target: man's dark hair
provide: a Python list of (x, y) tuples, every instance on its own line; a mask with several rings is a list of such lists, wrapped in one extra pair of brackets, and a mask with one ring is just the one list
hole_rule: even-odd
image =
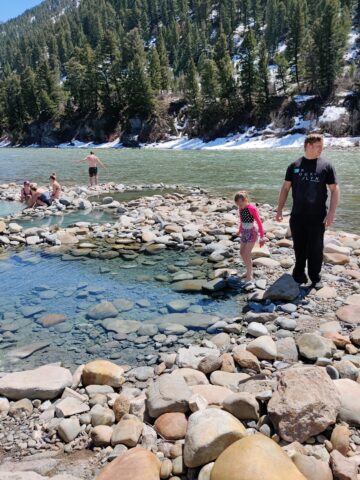
[(95, 153), (92, 151), (90, 151), (90, 154), (93, 155)]
[(310, 133), (305, 139), (304, 143), (305, 149), (307, 145), (312, 145), (318, 142), (322, 142), (323, 140), (323, 135), (319, 133)]

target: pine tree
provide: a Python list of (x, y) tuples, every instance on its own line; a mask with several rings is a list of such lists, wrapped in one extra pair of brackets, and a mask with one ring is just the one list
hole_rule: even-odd
[(189, 105), (190, 114), (192, 118), (197, 118), (199, 111), (199, 99), (200, 93), (198, 75), (195, 64), (193, 60), (191, 60), (185, 80), (185, 97)]
[(286, 96), (287, 92), (288, 84), (289, 68), (289, 64), (287, 60), (285, 55), (282, 53), (277, 53), (274, 58), (274, 61), (277, 67), (277, 69), (276, 80), (280, 82), (281, 84), (281, 89), (282, 91)]
[(149, 65), (149, 71), (151, 82), (151, 86), (153, 91), (156, 93), (160, 92), (160, 91), (162, 87), (162, 83), (161, 68), (159, 56), (156, 48), (151, 48), (150, 51), (149, 58), (150, 56)]
[(288, 14), (288, 26), (287, 47), (286, 51), (289, 62), (294, 72), (294, 78), (299, 88), (300, 85), (300, 81), (304, 71), (305, 54), (304, 47), (306, 35), (306, 23), (307, 5), (306, 0), (290, 0)]
[(256, 39), (253, 30), (248, 30), (245, 35), (241, 48), (242, 55), (239, 64), (240, 68), (241, 90), (246, 106), (252, 108), (254, 104), (254, 100), (257, 89), (258, 81), (257, 69), (255, 64), (256, 58)]
[(169, 88), (170, 77), (169, 66), (168, 53), (165, 44), (164, 37), (162, 32), (161, 30), (159, 37), (159, 41), (157, 46), (161, 69), (161, 88), (164, 92), (165, 91)]
[(202, 97), (204, 102), (209, 104), (217, 102), (221, 91), (221, 88), (219, 80), (219, 74), (218, 69), (214, 60), (210, 59), (206, 59), (201, 73), (201, 87)]
[(257, 102), (262, 106), (266, 106), (268, 104), (270, 95), (269, 90), (269, 74), (268, 67), (269, 61), (266, 46), (264, 41), (259, 44), (259, 53), (258, 76), (258, 98)]

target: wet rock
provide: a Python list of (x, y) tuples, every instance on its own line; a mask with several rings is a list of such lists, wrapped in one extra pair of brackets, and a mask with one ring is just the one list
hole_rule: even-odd
[(306, 477), (304, 477), (283, 450), (272, 440), (261, 434), (258, 434), (246, 437), (234, 443), (223, 451), (216, 461), (211, 474), (211, 480), (298, 480), (306, 480)]
[(264, 295), (264, 299), (269, 299), (273, 301), (279, 300), (284, 301), (292, 301), (296, 299), (300, 294), (300, 290), (298, 284), (294, 280), (292, 276), (288, 274), (284, 274), (273, 284), (265, 291)]
[(188, 403), (192, 393), (184, 380), (181, 376), (176, 377), (168, 374), (164, 374), (157, 379), (150, 387), (148, 393), (148, 405), (149, 415), (154, 418), (156, 418), (165, 413), (178, 412), (186, 413), (188, 411), (189, 407)]
[(246, 431), (241, 422), (227, 412), (216, 409), (208, 409), (193, 413), (189, 418), (187, 431), (185, 439), (184, 460), (186, 466), (192, 468), (204, 465), (216, 459), (221, 453), (226, 448), (234, 442), (242, 438), (246, 435)]
[(105, 330), (114, 332), (118, 334), (124, 334), (126, 335), (132, 333), (136, 333), (139, 329), (142, 323), (137, 321), (131, 320), (126, 320), (114, 318), (115, 319), (109, 318), (102, 321), (102, 325)]
[(61, 367), (50, 365), (46, 365), (33, 370), (11, 373), (6, 375), (0, 379), (0, 394), (5, 396), (10, 399), (17, 400), (22, 398), (48, 400), (58, 397), (66, 387), (70, 387), (72, 383), (72, 376), (69, 370)]
[(336, 351), (336, 347), (332, 341), (319, 335), (311, 333), (305, 333), (297, 340), (297, 344), (299, 349), (300, 354), (307, 359), (315, 361), (319, 357), (331, 358)]
[(197, 292), (201, 292), (204, 285), (207, 283), (206, 280), (183, 280), (175, 283), (171, 286), (173, 290), (177, 292), (190, 293)]
[(50, 327), (58, 324), (62, 322), (66, 321), (67, 317), (65, 315), (61, 314), (47, 314), (49, 315), (42, 316), (39, 321), (43, 327)]
[(167, 304), (167, 307), (170, 313), (181, 313), (186, 311), (190, 306), (190, 302), (180, 299), (179, 300), (175, 300)]
[(177, 324), (182, 325), (190, 329), (205, 328), (205, 329), (212, 325), (220, 319), (214, 315), (191, 313), (173, 313), (171, 314), (167, 314), (152, 320), (152, 323), (157, 324)]
[(114, 299), (112, 303), (119, 312), (123, 312), (132, 310), (134, 307), (134, 302), (131, 301), (123, 298)]
[(164, 438), (168, 440), (172, 441), (184, 438), (186, 433), (187, 427), (187, 420), (184, 413), (177, 412), (175, 413), (168, 413), (164, 414), (157, 418), (155, 422), (154, 426), (157, 432)]
[(109, 361), (105, 360), (95, 360), (85, 365), (82, 374), (82, 382), (84, 386), (93, 385), (104, 385), (113, 387), (117, 388), (121, 386), (124, 382), (123, 374), (124, 372), (123, 368)]
[(101, 471), (96, 480), (159, 480), (161, 463), (154, 454), (147, 450), (138, 447), (138, 448), (129, 450), (114, 460), (103, 469)]
[(96, 320), (102, 320), (108, 318), (116, 317), (118, 315), (118, 311), (114, 305), (110, 302), (106, 301), (100, 303), (89, 309), (90, 310), (86, 313), (88, 317)]
[(16, 348), (9, 351), (8, 356), (11, 357), (15, 358), (24, 359), (30, 356), (34, 353), (43, 349), (49, 346), (51, 344), (48, 342), (34, 342), (36, 343), (31, 343), (23, 346), (17, 347)]
[(336, 388), (324, 369), (317, 367), (299, 367), (280, 372), (277, 388), (268, 404), (268, 413), (275, 427), (283, 439), (289, 442), (295, 441), (304, 442), (309, 438), (322, 432), (330, 425), (334, 424), (340, 408), (340, 397)]

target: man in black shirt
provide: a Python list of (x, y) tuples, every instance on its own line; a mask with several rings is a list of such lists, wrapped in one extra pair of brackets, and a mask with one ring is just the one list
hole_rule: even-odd
[[(335, 218), (335, 214), (339, 198), (339, 188), (337, 182), (335, 169), (332, 164), (321, 157), (323, 146), (323, 136), (318, 134), (310, 134), (305, 140), (305, 155), (294, 162), (288, 167), (283, 185), (279, 197), (276, 220), (281, 222), (283, 218), (282, 212), (290, 190), (292, 188), (293, 204), (290, 220), (290, 227), (293, 239), (296, 261), (293, 276), (294, 280), (300, 284), (307, 283), (308, 279), (305, 273), (306, 261), (310, 280), (315, 288), (322, 288), (320, 275), (323, 259), (323, 244), (325, 228), (331, 226)], [(329, 188), (331, 197), (329, 211), (326, 204)]]

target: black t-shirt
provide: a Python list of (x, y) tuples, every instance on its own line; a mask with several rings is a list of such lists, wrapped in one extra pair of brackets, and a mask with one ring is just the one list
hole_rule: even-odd
[(321, 215), (326, 215), (327, 185), (336, 184), (337, 182), (335, 169), (332, 164), (321, 157), (314, 160), (309, 160), (302, 156), (301, 158), (289, 165), (286, 173), (285, 180), (292, 182), (293, 209), (292, 207), (292, 214)]

